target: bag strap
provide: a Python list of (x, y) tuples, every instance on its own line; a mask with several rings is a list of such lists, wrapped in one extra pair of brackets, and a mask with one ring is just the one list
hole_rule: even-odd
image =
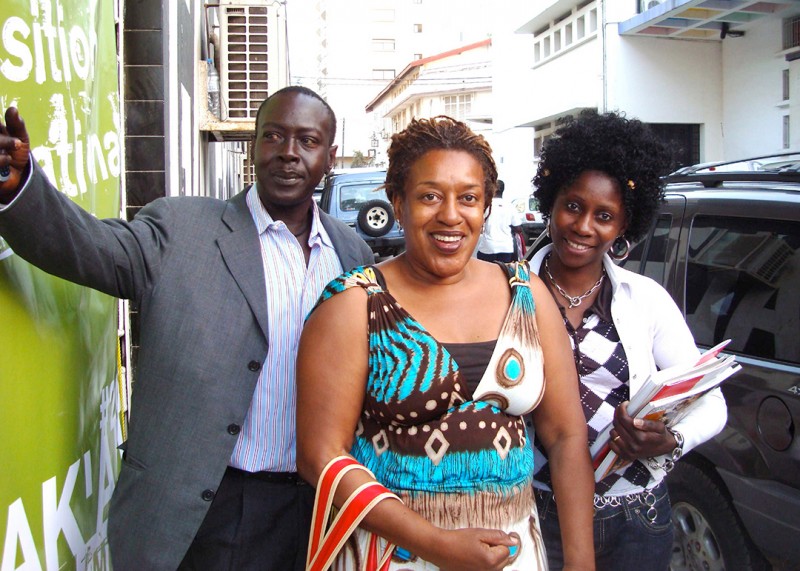
[[(374, 478), (373, 474), (365, 467), (349, 456), (340, 456), (331, 460), (320, 475), (315, 498), (306, 567), (307, 571), (324, 571), (328, 569), (351, 534), (367, 514), (383, 499), (392, 498), (400, 501), (398, 497), (376, 481), (368, 482), (358, 487), (347, 499), (327, 529), (326, 524), (330, 516), (335, 492), (343, 477), (352, 470), (362, 470)], [(387, 569), (394, 546), (388, 542), (380, 559), (377, 558), (377, 541), (375, 535), (371, 534), (367, 561), (365, 571), (375, 571)]]
[(325, 524), (329, 519), (333, 496), (340, 480), (349, 471), (357, 467), (358, 463), (352, 458), (345, 456), (340, 456), (330, 461), (321, 474), (316, 491), (315, 500), (312, 515), (312, 521), (306, 565), (310, 565), (310, 557), (317, 552), (325, 531)]

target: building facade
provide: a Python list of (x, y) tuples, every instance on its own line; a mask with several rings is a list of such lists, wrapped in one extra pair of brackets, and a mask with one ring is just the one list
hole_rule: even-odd
[[(372, 115), (374, 128), (384, 133), (396, 133), (405, 128), (412, 119), (440, 115), (446, 115), (468, 123), (475, 132), (491, 135), (491, 39), (478, 42), (427, 57), (413, 60), (367, 104), (366, 111)], [(378, 165), (385, 165), (388, 143), (382, 136), (376, 147)]]
[(368, 113), (365, 108), (375, 95), (388, 85), (412, 62), (461, 46), (487, 39), (491, 31), (493, 4), (485, 0), (465, 0), (456, 4), (442, 0), (320, 0), (309, 2), (295, 1), (288, 4), (291, 63), (291, 82), (313, 88), (325, 97), (336, 113), (339, 120), (336, 144), (340, 145), (338, 167), (350, 167), (356, 153), (373, 159), (372, 164), (380, 162), (379, 154), (390, 134), (390, 129), (384, 125), (384, 118), (374, 111)]
[(797, 148), (800, 143), (800, 119), (796, 109), (800, 94), (795, 58), (798, 47), (797, 21), (800, 5), (793, 1), (655, 0), (623, 3), (604, 0), (553, 0), (535, 3), (513, 0), (497, 8), (502, 11), (496, 31), (495, 56), (502, 61), (513, 61), (516, 65), (496, 67), (495, 86), (495, 127), (528, 126), (534, 129), (535, 154), (557, 127), (560, 119), (588, 107), (604, 111), (618, 110), (649, 123), (671, 145), (680, 164), (729, 159), (768, 154)]

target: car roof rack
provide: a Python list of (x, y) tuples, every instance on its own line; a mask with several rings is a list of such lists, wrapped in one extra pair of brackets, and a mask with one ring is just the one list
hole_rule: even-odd
[(663, 181), (667, 184), (685, 182), (700, 183), (706, 188), (713, 188), (721, 186), (725, 182), (733, 182), (737, 181), (748, 182), (762, 181), (769, 182), (785, 182), (800, 183), (800, 172), (796, 171), (774, 172), (754, 171), (752, 172), (720, 172), (689, 174), (672, 174), (664, 177)]
[(719, 187), (723, 182), (736, 181), (753, 181), (800, 182), (800, 153), (796, 152), (781, 153), (731, 161), (705, 163), (684, 167), (664, 177), (665, 183), (691, 182), (700, 183), (707, 188)]

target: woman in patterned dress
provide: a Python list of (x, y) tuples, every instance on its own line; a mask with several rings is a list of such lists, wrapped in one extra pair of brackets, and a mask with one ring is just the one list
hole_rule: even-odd
[[(597, 570), (667, 570), (672, 552), (671, 509), (664, 476), (681, 454), (719, 433), (728, 415), (722, 393), (717, 389), (700, 398), (691, 413), (669, 430), (661, 421), (633, 421), (627, 413), (626, 404), (652, 372), (690, 360), (699, 353), (681, 313), (667, 292), (653, 280), (616, 266), (611, 258), (624, 258), (631, 243), (646, 234), (655, 218), (663, 195), (662, 177), (670, 168), (666, 149), (642, 123), (613, 113), (601, 114), (591, 111), (564, 125), (545, 145), (534, 181), (536, 198), (547, 222), (552, 244), (537, 252), (531, 261), (531, 269), (543, 279), (557, 303), (572, 344), (590, 445), (606, 425), (613, 421), (611, 448), (629, 464), (605, 476), (596, 485), (594, 500), (594, 533)], [(564, 563), (559, 525), (565, 523), (561, 496), (550, 473), (549, 453), (537, 443), (535, 488), (551, 570), (561, 569)]]
[(340, 507), (359, 485), (377, 480), (400, 499), (383, 499), (369, 512), (342, 549), (332, 569), (362, 569), (371, 547), (395, 543), (389, 569), (451, 569), (456, 570), (547, 569), (532, 490), (533, 454), (521, 414), (532, 409), (538, 433), (550, 453), (555, 490), (563, 490), (565, 558), (570, 569), (592, 569), (591, 526), (591, 471), (586, 444), (586, 428), (577, 394), (577, 383), (567, 337), (555, 304), (541, 280), (529, 275), (525, 263), (502, 265), (471, 258), (498, 178), (489, 145), (462, 123), (444, 116), (414, 121), (391, 141), (386, 189), (406, 238), (406, 252), (375, 266), (357, 268), (331, 283), (308, 319), (301, 340), (298, 359), (298, 470), (307, 481), (316, 483), (331, 459), (348, 454), (372, 472), (354, 470), (342, 478), (332, 502)]

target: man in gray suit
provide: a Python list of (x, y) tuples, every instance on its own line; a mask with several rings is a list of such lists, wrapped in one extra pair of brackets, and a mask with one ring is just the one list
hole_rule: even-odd
[(133, 221), (94, 218), (55, 189), (34, 161), (20, 151), (30, 141), (16, 109), (9, 109), (0, 128), (0, 233), (16, 254), (53, 275), (138, 303), (141, 322), (139, 362), (123, 464), (111, 503), (108, 534), (114, 569), (303, 569), (314, 489), (296, 476), (294, 449), (295, 350), (304, 318), (326, 283), (340, 272), (375, 260), (370, 250), (350, 228), (319, 211), (312, 198), (314, 187), (334, 163), (336, 118), (329, 106), (315, 92), (297, 86), (276, 92), (263, 103), (257, 117), (253, 156), (258, 184), (227, 201), (198, 197), (160, 198), (142, 209)]

